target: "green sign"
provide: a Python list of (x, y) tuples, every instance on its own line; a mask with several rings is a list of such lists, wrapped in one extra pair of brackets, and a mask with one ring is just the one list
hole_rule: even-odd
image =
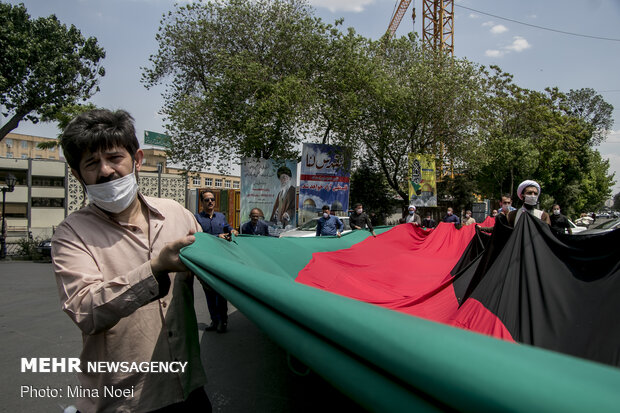
[(163, 134), (144, 130), (144, 143), (147, 144), (169, 147), (171, 146), (171, 141), (170, 136)]

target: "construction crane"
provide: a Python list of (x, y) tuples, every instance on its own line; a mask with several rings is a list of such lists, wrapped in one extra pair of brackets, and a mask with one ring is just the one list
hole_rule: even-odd
[[(405, 13), (411, 2), (411, 0), (401, 0), (396, 10), (393, 15), (388, 28), (388, 32), (390, 37), (394, 36), (395, 33)], [(413, 8), (413, 13), (412, 18), (415, 23), (415, 4)]]
[[(443, 50), (453, 55), (454, 51), (453, 43), (454, 37), (454, 0), (422, 0), (423, 14), (423, 25), (422, 42), (423, 46), (433, 50)], [(405, 13), (412, 1), (410, 0), (400, 0), (390, 22), (387, 32), (391, 38), (394, 35)], [(415, 3), (412, 9), (412, 18), (415, 23)]]
[[(454, 48), (453, 44), (454, 36), (454, 0), (422, 0), (423, 8), (423, 20), (422, 47), (432, 50), (441, 50), (449, 53), (454, 57)], [(387, 32), (389, 37), (393, 37), (405, 13), (412, 0), (400, 0), (397, 8), (393, 15)], [(445, 151), (443, 141), (439, 149), (439, 174), (438, 181), (443, 180), (444, 175), (448, 175), (443, 170), (443, 159)], [(452, 178), (454, 177), (453, 164), (452, 159), (449, 159), (449, 173)], [(413, 21), (415, 24), (415, 5), (414, 3), (412, 15)]]

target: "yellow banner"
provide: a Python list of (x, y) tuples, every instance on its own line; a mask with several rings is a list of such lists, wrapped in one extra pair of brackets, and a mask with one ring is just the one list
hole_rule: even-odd
[(409, 185), (409, 193), (410, 205), (414, 205), (417, 207), (437, 207), (437, 201), (436, 173), (434, 156), (417, 154), (410, 153), (408, 157)]

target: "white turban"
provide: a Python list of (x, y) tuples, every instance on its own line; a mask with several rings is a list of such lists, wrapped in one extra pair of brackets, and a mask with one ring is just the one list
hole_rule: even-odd
[(530, 180), (525, 180), (518, 186), (517, 193), (518, 197), (522, 200), (524, 199), (523, 194), (523, 192), (526, 187), (533, 186), (537, 188), (538, 190), (538, 195), (539, 197), (541, 192), (541, 188), (540, 186), (536, 181)]
[(417, 209), (415, 205), (409, 205), (408, 209), (414, 208), (412, 209), (415, 211)]

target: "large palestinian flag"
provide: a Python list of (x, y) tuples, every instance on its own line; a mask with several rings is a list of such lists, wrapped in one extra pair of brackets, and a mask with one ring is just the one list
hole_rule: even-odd
[(206, 234), (198, 234), (196, 243), (181, 252), (185, 263), (267, 333), (270, 337), (367, 409), (379, 411), (447, 410), (480, 411), (616, 411), (620, 409), (620, 249), (620, 231), (594, 236), (554, 237), (546, 224), (525, 214), (514, 229), (497, 224), (491, 236), (469, 225), (458, 230), (448, 223), (429, 231), (406, 224), (384, 231), (375, 238), (360, 230), (339, 238), (276, 238), (241, 236), (231, 243)]

